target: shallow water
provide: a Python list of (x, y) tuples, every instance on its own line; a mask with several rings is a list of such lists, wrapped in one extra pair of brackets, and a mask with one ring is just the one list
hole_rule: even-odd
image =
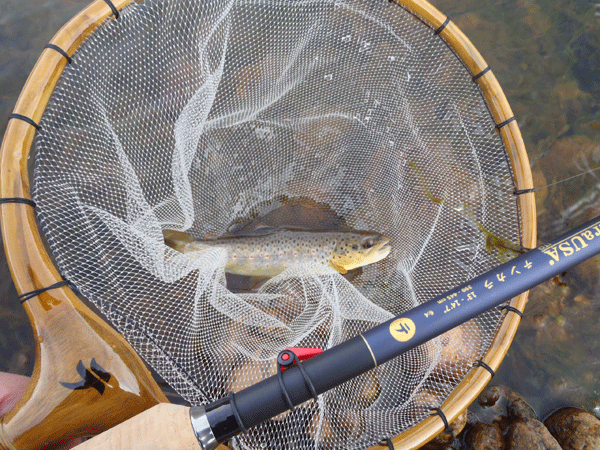
[[(548, 0), (499, 2), (490, 0), (437, 1), (432, 2), (453, 20), (471, 40), (495, 73), (519, 122), (530, 158), (536, 189), (578, 174), (600, 164), (600, 8), (586, 0), (559, 3)], [(555, 279), (533, 289), (520, 327), (512, 346), (492, 383), (506, 385), (519, 392), (542, 416), (559, 406), (572, 405), (590, 410), (600, 403), (600, 329), (598, 318), (600, 314), (600, 258), (595, 258)], [(89, 2), (72, 0), (36, 1), (0, 0), (0, 135), (4, 134), (6, 123), (26, 78), (43, 47), (60, 27)], [(536, 193), (539, 244), (600, 213), (600, 172), (541, 189)], [(0, 370), (24, 374), (31, 374), (34, 352), (29, 324), (17, 298), (4, 257), (0, 262)]]

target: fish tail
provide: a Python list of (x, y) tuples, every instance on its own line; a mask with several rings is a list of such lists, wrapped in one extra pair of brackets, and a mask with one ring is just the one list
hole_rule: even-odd
[(164, 230), (163, 234), (166, 245), (180, 252), (183, 252), (186, 246), (190, 243), (194, 241), (193, 237), (186, 233), (178, 231), (172, 230)]

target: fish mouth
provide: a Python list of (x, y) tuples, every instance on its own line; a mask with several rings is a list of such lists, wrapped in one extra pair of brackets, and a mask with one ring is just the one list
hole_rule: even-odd
[(377, 262), (385, 258), (391, 252), (392, 248), (387, 238), (383, 237), (379, 243), (371, 249), (367, 256), (371, 264), (372, 263)]
[(375, 255), (381, 259), (385, 258), (390, 252), (391, 252), (392, 248), (389, 242), (390, 241), (387, 241), (383, 243), (377, 249), (375, 253)]

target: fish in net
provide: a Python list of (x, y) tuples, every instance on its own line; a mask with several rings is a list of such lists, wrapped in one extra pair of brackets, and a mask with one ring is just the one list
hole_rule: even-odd
[[(43, 116), (36, 144), (33, 194), (39, 222), (62, 274), (92, 301), (142, 356), (190, 404), (205, 404), (276, 374), (276, 356), (287, 347), (330, 348), (494, 267), (521, 243), (522, 217), (516, 191), (515, 170), (497, 123), (479, 84), (439, 31), (407, 6), (388, 1), (338, 0), (261, 0), (209, 1), (147, 0), (124, 7), (118, 19), (109, 18), (79, 47), (62, 74)], [(495, 309), (295, 409), (262, 424), (231, 442), (239, 448), (349, 449), (370, 447), (419, 423), (443, 403), (492, 344), (504, 315)], [(196, 240), (231, 235), (254, 236), (262, 225), (312, 232), (367, 231), (387, 236), (392, 250), (384, 259), (344, 274), (309, 260), (255, 284), (226, 275), (228, 251), (218, 244), (184, 254), (165, 245), (165, 230), (183, 231)]]

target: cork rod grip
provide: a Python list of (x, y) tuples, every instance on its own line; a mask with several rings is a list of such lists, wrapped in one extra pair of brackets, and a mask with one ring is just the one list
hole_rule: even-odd
[(165, 403), (161, 403), (75, 447), (76, 450), (118, 450), (122, 449), (135, 450), (197, 450), (201, 449), (190, 422), (189, 407)]

